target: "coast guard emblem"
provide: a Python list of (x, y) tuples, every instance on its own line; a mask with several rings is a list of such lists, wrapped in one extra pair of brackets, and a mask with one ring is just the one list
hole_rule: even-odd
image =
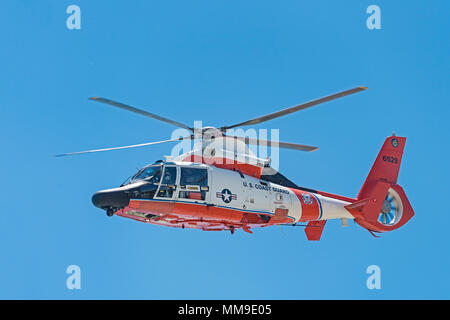
[(391, 143), (394, 148), (398, 147), (399, 143), (397, 139), (395, 138), (394, 137), (391, 141)]
[(302, 196), (302, 200), (305, 204), (310, 205), (313, 203), (313, 199), (312, 198), (309, 194), (304, 194), (303, 192)]

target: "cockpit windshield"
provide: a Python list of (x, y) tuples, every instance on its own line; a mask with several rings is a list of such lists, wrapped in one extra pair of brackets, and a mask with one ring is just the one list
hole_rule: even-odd
[(162, 166), (160, 165), (152, 165), (150, 166), (144, 167), (144, 168), (140, 170), (132, 177), (130, 182), (134, 182), (138, 180), (144, 180), (151, 181), (156, 183), (159, 182), (161, 176)]

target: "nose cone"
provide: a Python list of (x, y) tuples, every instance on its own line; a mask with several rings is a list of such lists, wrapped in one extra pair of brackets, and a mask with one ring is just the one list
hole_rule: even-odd
[(121, 208), (126, 207), (129, 203), (130, 198), (128, 192), (119, 188), (115, 189), (112, 189), (99, 191), (94, 194), (92, 198), (92, 201), (95, 206), (102, 209), (115, 208)]

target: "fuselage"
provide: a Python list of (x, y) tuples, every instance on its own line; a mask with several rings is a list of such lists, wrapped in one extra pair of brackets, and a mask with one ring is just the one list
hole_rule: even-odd
[(149, 172), (141, 171), (127, 184), (119, 188), (102, 191), (93, 196), (93, 204), (104, 209), (111, 207), (116, 215), (154, 224), (184, 228), (195, 228), (207, 231), (233, 230), (241, 228), (248, 232), (251, 228), (311, 221), (322, 221), (332, 219), (351, 219), (355, 218), (345, 208), (351, 201), (313, 192), (308, 189), (300, 189), (288, 187), (232, 170), (224, 169), (213, 165), (183, 161), (161, 163), (147, 167)]

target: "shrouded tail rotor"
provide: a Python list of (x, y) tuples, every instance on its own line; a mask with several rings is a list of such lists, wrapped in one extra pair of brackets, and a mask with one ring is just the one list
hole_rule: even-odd
[(383, 203), (378, 219), (378, 222), (386, 226), (393, 226), (398, 223), (401, 219), (403, 212), (403, 207), (401, 199), (397, 192), (391, 188), (390, 188)]

